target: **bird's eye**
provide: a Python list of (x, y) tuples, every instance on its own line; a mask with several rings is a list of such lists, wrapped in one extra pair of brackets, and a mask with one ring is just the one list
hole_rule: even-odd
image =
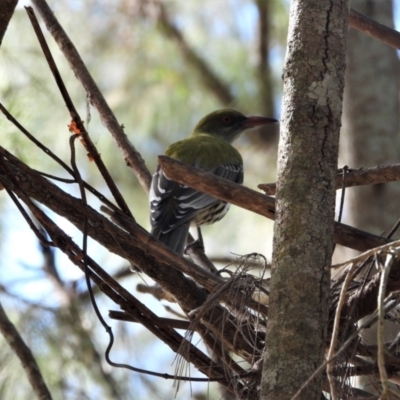
[(222, 117), (222, 122), (226, 125), (230, 125), (228, 124), (232, 123), (232, 117), (228, 115), (226, 115)]

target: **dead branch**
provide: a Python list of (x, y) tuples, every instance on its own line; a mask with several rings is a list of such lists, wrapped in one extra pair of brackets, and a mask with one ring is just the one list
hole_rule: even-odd
[[(158, 318), (162, 321), (167, 324), (171, 327), (175, 329), (189, 330), (190, 328), (190, 321), (180, 320), (168, 318)], [(109, 310), (109, 317), (113, 319), (123, 321), (140, 323), (140, 322), (130, 315), (124, 312), (120, 311), (111, 310), (110, 312)]]
[(1, 46), (3, 39), (12, 16), (14, 13), (15, 8), (18, 2), (18, 0), (5, 0), (7, 1), (2, 1), (0, 4), (0, 46)]
[(126, 165), (130, 167), (137, 177), (144, 190), (148, 192), (151, 180), (151, 175), (146, 166), (141, 156), (129, 140), (123, 129), (123, 127), (117, 120), (114, 114), (108, 105), (102, 94), (82, 60), (77, 50), (56, 18), (45, 0), (33, 0), (32, 2), (39, 12), (44, 21), (49, 32), (50, 32), (68, 61), (75, 75), (81, 82), (86, 91), (91, 103), (98, 111), (102, 122), (111, 133), (123, 155)]
[[(375, 167), (367, 168), (363, 168), (356, 170), (348, 170), (346, 173), (346, 178), (345, 187), (351, 187), (365, 185), (381, 184), (400, 180), (400, 164), (395, 164), (393, 165), (379, 165)], [(264, 191), (266, 195), (275, 195), (276, 191), (276, 183), (270, 183), (266, 184), (259, 184), (258, 188)], [(343, 174), (339, 171), (336, 180), (336, 189), (342, 189), (343, 185)]]
[(352, 9), (351, 8), (349, 19), (349, 25), (354, 28), (388, 45), (397, 49), (400, 49), (400, 34), (399, 32), (379, 23), (368, 17)]
[(27, 12), (44, 54), (62, 96), (70, 113), (72, 120), (71, 125), (69, 125), (70, 131), (79, 136), (81, 142), (84, 146), (88, 153), (89, 158), (94, 161), (98, 169), (105, 181), (120, 208), (128, 217), (133, 218), (133, 217), (126, 203), (119, 190), (107, 169), (100, 155), (90, 137), (75, 107), (64, 83), (48, 46), (40, 27), (39, 23), (33, 10), (31, 7), (26, 7)]
[(382, 399), (388, 399), (389, 397), (388, 376), (385, 364), (385, 357), (386, 347), (384, 341), (384, 318), (385, 314), (384, 303), (387, 283), (389, 278), (390, 272), (396, 253), (386, 255), (386, 259), (381, 276), (377, 301), (378, 313), (378, 331), (377, 335), (378, 349), (378, 353), (377, 362), (379, 370), (380, 379), (382, 387)]
[[(275, 199), (264, 195), (246, 187), (233, 183), (206, 172), (197, 169), (174, 160), (165, 156), (159, 156), (159, 162), (169, 178), (181, 184), (188, 185), (195, 189), (211, 195), (217, 198), (228, 202), (273, 220), (275, 219)], [(335, 223), (334, 241), (339, 244), (356, 250), (363, 251), (377, 247), (392, 242), (390, 240), (374, 235), (340, 223)]]
[[(134, 319), (138, 321), (150, 331), (171, 347), (173, 351), (178, 352), (181, 345), (184, 339), (160, 319), (126, 290), (109, 276), (102, 268), (89, 257), (86, 257), (89, 268), (88, 272), (91, 278), (107, 296), (117, 304)], [(76, 264), (82, 271), (86, 270), (83, 260), (84, 255), (82, 250), (52, 221), (27, 198), (24, 193), (17, 188), (14, 189), (31, 210), (53, 241), (54, 245), (63, 250), (74, 264)], [(222, 372), (217, 366), (213, 366), (208, 357), (189, 342), (186, 347), (188, 350), (186, 354), (188, 361), (192, 362), (197, 368), (211, 378), (213, 377), (218, 379)], [(145, 372), (137, 368), (130, 367), (133, 371)], [(119, 366), (117, 363), (110, 362), (112, 365)], [(161, 374), (155, 373), (150, 374), (159, 376)], [(178, 377), (169, 377), (175, 379)], [(187, 379), (183, 377), (179, 379)]]
[(31, 351), (22, 338), (16, 328), (8, 318), (1, 304), (0, 305), (0, 331), (8, 344), (19, 359), (26, 373), (33, 390), (37, 397), (43, 400), (51, 400), (52, 398), (50, 391), (49, 391), (38, 366), (34, 357)]
[[(0, 149), (1, 153), (6, 156), (2, 161), (6, 166), (5, 171), (12, 171), (12, 176), (0, 175), (0, 181), (7, 187), (16, 192), (22, 191), (28, 196), (44, 204), (58, 214), (65, 217), (82, 231), (84, 218), (88, 218), (88, 235), (114, 253), (128, 260), (133, 264), (138, 266), (166, 290), (173, 294), (183, 310), (187, 313), (205, 303), (207, 294), (204, 290), (196, 286), (195, 282), (185, 277), (177, 268), (186, 273), (211, 291), (217, 283), (223, 282), (222, 278), (217, 277), (174, 253), (153, 238), (139, 226), (128, 220), (129, 233), (119, 228), (94, 210), (89, 206), (84, 206), (81, 201), (65, 193), (15, 158), (3, 149)], [(204, 316), (203, 323), (214, 333), (221, 336), (224, 343), (230, 351), (234, 351), (248, 359), (252, 357), (252, 349), (248, 343), (254, 342), (254, 338), (244, 338), (241, 333), (237, 332), (237, 323), (223, 307), (215, 307)], [(252, 300), (248, 294), (243, 294), (228, 300), (240, 306), (244, 297), (246, 303), (261, 311), (263, 306)], [(226, 321), (223, 331), (221, 331), (221, 321)]]
[[(141, 156), (128, 139), (123, 130), (123, 126), (119, 124), (89, 72), (83, 62), (78, 52), (61, 26), (48, 5), (45, 0), (34, 0), (33, 3), (38, 9), (45, 22), (47, 28), (52, 35), (67, 59), (75, 75), (81, 82), (86, 91), (91, 103), (98, 110), (101, 119), (112, 135), (123, 155), (125, 162), (134, 172), (145, 191), (148, 192), (151, 180), (151, 175), (146, 166)], [(208, 259), (204, 253), (204, 249), (196, 248), (191, 254), (194, 258), (196, 263), (206, 268), (210, 267), (212, 263)], [(201, 75), (205, 80), (207, 75), (213, 88), (219, 88), (218, 79), (214, 75), (214, 81), (211, 70), (207, 69), (207, 65), (205, 64)], [(181, 43), (187, 55), (193, 62), (198, 61), (200, 66), (203, 65), (200, 59), (196, 59), (195, 53), (190, 52), (184, 45), (183, 36)], [(168, 25), (168, 19), (161, 3), (160, 6), (161, 13), (160, 17), (162, 21)], [(126, 214), (129, 215), (129, 211), (126, 207), (122, 207)], [(178, 33), (177, 38), (179, 37), (179, 30), (173, 32)], [(82, 132), (83, 125), (78, 129)], [(193, 240), (190, 234), (189, 239)], [(173, 25), (169, 26), (176, 29)]]

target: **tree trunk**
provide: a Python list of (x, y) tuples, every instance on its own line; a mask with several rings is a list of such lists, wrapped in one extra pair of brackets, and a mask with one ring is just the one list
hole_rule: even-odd
[[(345, 43), (349, 8), (347, 1), (311, 0), (293, 0), (291, 6), (288, 45), (284, 74), (284, 94), (281, 127), (281, 139), (278, 164), (277, 213), (275, 228), (268, 328), (261, 391), (261, 399), (290, 399), (323, 361), (328, 313), (329, 275), (327, 268), (331, 262), (335, 196), (335, 186), (345, 66)], [(301, 393), (299, 398), (308, 400), (321, 398), (321, 378), (311, 381)]]
[[(377, 40), (355, 30), (349, 30), (348, 42), (346, 81), (343, 114), (343, 125), (341, 143), (341, 162), (352, 168), (368, 167), (380, 164), (398, 163), (400, 154), (399, 119), (399, 103), (398, 99), (399, 81), (398, 77), (399, 63), (395, 49), (383, 44)], [(400, 216), (398, 201), (400, 194), (400, 183), (392, 183), (357, 187), (346, 191), (346, 205), (349, 212), (345, 222), (374, 234), (388, 233)], [(393, 28), (393, 1), (369, 0), (352, 0), (352, 7), (357, 11), (383, 24)], [(379, 395), (378, 377), (365, 375), (358, 378), (356, 385), (373, 394)], [(372, 344), (377, 344), (377, 326), (374, 325), (362, 332), (363, 339)], [(399, 330), (397, 325), (385, 320), (385, 340), (393, 340)], [(353, 255), (353, 251), (347, 249), (340, 256), (346, 258)]]
[[(399, 62), (396, 54), (396, 50), (362, 33), (352, 29), (349, 33), (349, 44), (347, 54), (346, 86), (344, 100), (342, 137), (341, 144), (341, 161), (351, 168), (369, 167), (379, 164), (389, 164), (399, 162), (400, 153), (398, 83)], [(400, 216), (398, 201), (392, 201), (400, 197), (400, 183), (391, 183), (354, 188), (347, 191), (346, 200), (350, 213), (345, 223), (376, 234), (380, 234), (384, 231), (388, 232)], [(352, 8), (388, 26), (393, 28), (393, 5), (391, 1), (369, 0), (352, 0)]]

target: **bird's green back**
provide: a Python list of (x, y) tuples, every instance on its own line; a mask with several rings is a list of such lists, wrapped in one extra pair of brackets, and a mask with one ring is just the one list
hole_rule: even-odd
[(198, 133), (186, 139), (177, 142), (169, 146), (165, 153), (168, 156), (190, 165), (206, 170), (212, 170), (219, 166), (227, 164), (242, 164), (243, 162), (241, 155), (236, 149), (225, 140), (218, 136), (206, 133)]

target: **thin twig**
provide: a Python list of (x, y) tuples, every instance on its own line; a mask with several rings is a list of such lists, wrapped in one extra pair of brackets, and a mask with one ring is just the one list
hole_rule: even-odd
[(399, 218), (396, 223), (392, 228), (389, 233), (388, 232), (387, 238), (391, 238), (398, 229), (400, 225), (400, 218)]
[(334, 323), (330, 346), (328, 351), (327, 358), (329, 360), (327, 367), (327, 373), (331, 391), (332, 400), (337, 400), (337, 395), (335, 381), (333, 373), (334, 366), (333, 357), (335, 351), (339, 329), (340, 322), (342, 309), (346, 299), (346, 296), (349, 285), (353, 277), (353, 273), (357, 266), (357, 264), (353, 263), (350, 268), (347, 274), (344, 282), (342, 286), (340, 295), (335, 315)]
[(86, 130), (82, 121), (74, 105), (65, 85), (42, 32), (38, 21), (32, 7), (25, 7), (44, 54), (59, 89), (71, 116), (72, 121), (69, 127), (72, 133), (80, 135), (80, 140), (81, 142), (89, 153), (89, 158), (94, 161), (107, 185), (120, 208), (128, 217), (133, 218), (128, 206), (102, 160), (100, 155)]
[[(348, 167), (346, 166), (344, 167), (343, 168), (343, 177), (342, 188), (340, 204), (339, 208), (339, 212), (337, 222), (339, 222), (340, 223), (342, 219), (342, 215), (344, 207), (344, 203), (346, 190), (346, 178), (348, 170)], [(332, 255), (333, 255), (336, 248), (336, 243), (334, 243), (332, 250)]]
[(346, 180), (348, 171), (348, 167), (344, 165), (343, 170), (342, 187), (342, 191), (340, 205), (338, 218), (338, 222), (341, 222), (342, 216), (343, 211), (344, 207), (345, 192), (346, 186)]
[[(302, 386), (295, 394), (290, 400), (297, 400), (302, 392), (313, 380), (317, 376), (324, 370), (328, 363), (336, 359), (339, 355), (343, 353), (352, 342), (359, 334), (362, 330), (368, 327), (376, 321), (378, 313), (376, 311), (368, 317), (358, 328), (346, 341), (336, 353), (335, 353), (331, 359), (327, 359), (316, 369)], [(399, 294), (397, 291), (396, 293), (392, 293), (387, 296), (384, 301), (385, 305), (385, 312), (388, 312), (388, 309), (393, 308), (393, 305), (387, 304), (392, 301), (393, 297)]]
[[(171, 327), (175, 329), (179, 329), (184, 330), (186, 331), (190, 329), (190, 321), (167, 318), (161, 318), (160, 316), (159, 320), (160, 320), (167, 324)], [(124, 312), (120, 311), (110, 310), (108, 314), (110, 318), (117, 320), (130, 322), (137, 323), (141, 323), (132, 316)]]
[(390, 398), (387, 373), (385, 365), (385, 352), (384, 327), (384, 317), (385, 313), (384, 304), (385, 294), (391, 268), (394, 260), (399, 255), (399, 249), (393, 249), (386, 257), (386, 261), (381, 276), (377, 304), (378, 313), (377, 332), (377, 338), (378, 352), (377, 361), (380, 377), (380, 382), (382, 386), (382, 392), (381, 399), (385, 400)]
[(56, 162), (72, 176), (74, 177), (73, 170), (61, 159), (53, 152), (47, 147), (33, 136), (29, 131), (22, 126), (4, 106), (4, 105), (0, 103), (0, 110), (11, 123), (15, 126), (31, 141), (38, 147), (46, 154), (50, 157)]
[[(74, 178), (73, 180), (64, 179), (56, 177), (52, 175), (38, 171), (37, 172), (44, 176), (67, 183), (76, 183), (73, 170), (62, 160), (56, 155), (47, 147), (40, 142), (13, 117), (4, 106), (0, 102), (0, 109), (9, 121), (15, 125), (25, 136), (37, 146), (46, 154), (54, 160)], [(87, 189), (102, 202), (116, 212), (122, 212), (103, 195), (93, 187), (85, 181), (82, 181), (86, 189)]]
[(337, 264), (331, 267), (331, 268), (335, 269), (340, 268), (347, 265), (351, 263), (360, 264), (369, 258), (375, 255), (378, 255), (382, 253), (389, 253), (400, 246), (400, 240), (397, 240), (392, 242), (367, 251), (343, 263)]
[(151, 175), (144, 162), (141, 156), (129, 140), (123, 129), (122, 125), (119, 123), (83, 62), (77, 50), (61, 26), (48, 5), (45, 0), (32, 0), (32, 2), (39, 12), (44, 21), (49, 32), (50, 32), (68, 61), (75, 75), (81, 82), (86, 91), (91, 103), (98, 111), (102, 122), (107, 128), (115, 140), (118, 147), (122, 153), (126, 165), (130, 167), (137, 177), (144, 190), (148, 192), (151, 180)]

